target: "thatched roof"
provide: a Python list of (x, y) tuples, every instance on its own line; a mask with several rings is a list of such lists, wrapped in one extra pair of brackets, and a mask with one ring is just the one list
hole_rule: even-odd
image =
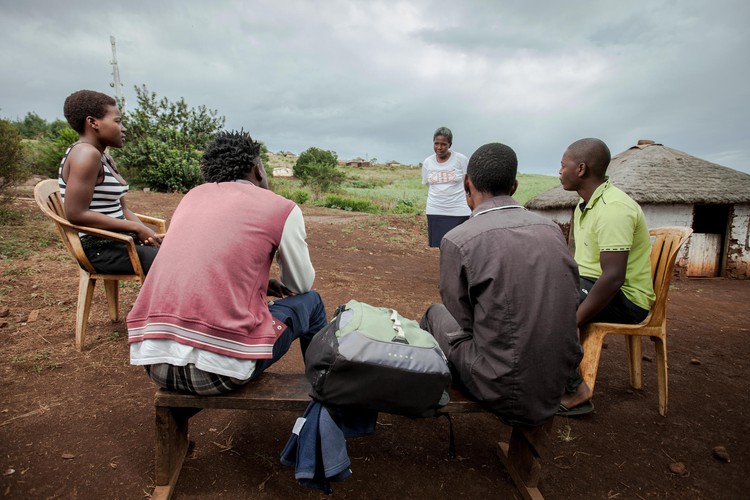
[[(640, 204), (721, 204), (750, 203), (750, 175), (697, 158), (680, 151), (647, 141), (639, 141), (639, 145), (634, 146), (612, 158), (607, 172), (613, 184), (624, 191)], [(576, 192), (567, 192), (559, 185), (528, 201), (525, 206), (530, 209), (550, 209), (572, 207), (579, 198)]]

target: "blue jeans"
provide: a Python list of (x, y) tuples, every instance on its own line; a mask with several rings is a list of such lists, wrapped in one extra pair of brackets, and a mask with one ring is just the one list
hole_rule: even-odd
[(258, 359), (251, 380), (255, 378), (281, 358), (289, 349), (293, 341), (299, 337), (303, 357), (313, 336), (327, 324), (327, 318), (323, 302), (319, 294), (314, 291), (280, 299), (269, 303), (269, 309), (273, 318), (286, 324), (286, 329), (274, 344), (271, 359)]

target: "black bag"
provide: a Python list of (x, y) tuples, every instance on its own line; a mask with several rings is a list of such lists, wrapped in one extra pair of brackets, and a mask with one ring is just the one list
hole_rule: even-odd
[(314, 336), (305, 354), (306, 375), (312, 386), (314, 398), (327, 405), (345, 405), (409, 416), (430, 416), (449, 401), (448, 390), (452, 380), (445, 356), (432, 335), (421, 329), (416, 321), (403, 318), (395, 310), (375, 307), (353, 300), (338, 308), (332, 321)]

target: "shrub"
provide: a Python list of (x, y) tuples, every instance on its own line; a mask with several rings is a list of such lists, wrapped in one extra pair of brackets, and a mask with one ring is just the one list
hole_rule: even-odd
[(321, 204), (324, 207), (341, 209), (348, 211), (353, 211), (371, 213), (381, 213), (381, 208), (377, 205), (373, 204), (370, 200), (347, 197), (336, 195), (328, 195)]
[(301, 190), (293, 190), (282, 189), (284, 190), (274, 191), (278, 194), (294, 202), (299, 205), (305, 204), (309, 200), (310, 195), (307, 191)]
[(397, 201), (396, 205), (389, 210), (390, 213), (397, 214), (407, 214), (418, 213), (420, 210), (413, 201), (401, 199)]
[(302, 180), (302, 184), (311, 186), (316, 193), (321, 193), (329, 191), (333, 188), (340, 186), (345, 179), (345, 174), (337, 169), (334, 165), (318, 163), (312, 163), (307, 165), (306, 170), (306, 178)]
[(141, 142), (141, 146), (148, 150), (148, 155), (154, 163), (143, 169), (136, 180), (145, 184), (154, 190), (166, 192), (186, 192), (204, 181), (200, 168), (200, 153), (194, 149), (190, 148), (186, 149), (172, 148), (168, 144), (149, 139)]
[(317, 164), (322, 165), (326, 165), (335, 168), (337, 164), (337, 157), (335, 152), (323, 150), (315, 147), (310, 147), (307, 150), (300, 154), (294, 167), (293, 170), (295, 177), (296, 177), (304, 182), (310, 176), (311, 165)]
[(0, 119), (0, 194), (4, 198), (11, 196), (10, 189), (28, 177), (28, 172), (24, 167), (24, 150), (21, 143), (21, 135), (11, 122)]
[(67, 148), (79, 139), (79, 135), (71, 128), (67, 126), (62, 128), (57, 128), (55, 132), (51, 132), (39, 141), (29, 141), (25, 143), (27, 154), (27, 167), (31, 173), (42, 175), (53, 178), (57, 176), (60, 162)]

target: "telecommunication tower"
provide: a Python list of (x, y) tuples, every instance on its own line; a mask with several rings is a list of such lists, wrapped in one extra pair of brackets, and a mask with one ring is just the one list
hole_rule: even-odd
[(114, 36), (110, 36), (111, 47), (112, 51), (112, 72), (113, 80), (109, 85), (115, 89), (115, 96), (121, 113), (125, 112), (126, 103), (123, 91), (123, 85), (120, 79), (119, 71), (116, 54), (116, 42)]

